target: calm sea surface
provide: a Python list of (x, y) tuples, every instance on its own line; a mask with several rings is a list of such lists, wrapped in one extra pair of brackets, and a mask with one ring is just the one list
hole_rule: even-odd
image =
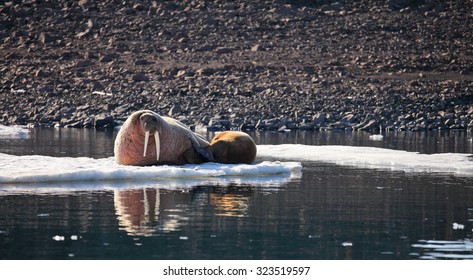
[[(365, 169), (313, 162), (303, 162), (302, 177), (276, 187), (203, 185), (189, 189), (173, 190), (136, 186), (75, 191), (71, 186), (70, 191), (28, 192), (0, 187), (0, 259), (428, 259), (473, 258), (473, 177)], [(258, 144), (284, 144), (371, 146), (427, 153), (473, 153), (472, 136), (466, 132), (388, 133), (382, 141), (370, 141), (367, 132), (316, 132), (256, 133), (252, 134)], [(0, 153), (20, 155), (38, 155), (100, 158), (113, 156), (113, 142), (117, 131), (104, 131), (69, 129), (35, 129), (27, 139), (0, 139)]]

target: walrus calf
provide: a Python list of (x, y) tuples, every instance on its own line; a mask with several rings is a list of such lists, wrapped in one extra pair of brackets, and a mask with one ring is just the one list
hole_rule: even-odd
[(250, 164), (254, 162), (256, 156), (257, 150), (256, 145), (253, 139), (246, 133), (239, 131), (225, 131), (216, 135), (212, 140), (209, 147), (215, 161), (219, 163), (223, 163), (234, 164), (243, 163)]
[[(114, 152), (117, 163), (125, 165), (136, 165), (141, 166), (161, 164), (174, 164), (178, 165), (192, 163), (201, 163), (209, 161), (214, 161), (209, 149), (209, 144), (206, 139), (190, 130), (187, 126), (176, 120), (168, 117), (161, 116), (154, 112), (149, 110), (140, 110), (130, 115), (121, 128), (117, 135), (114, 145)], [(155, 136), (150, 139), (150, 135)]]

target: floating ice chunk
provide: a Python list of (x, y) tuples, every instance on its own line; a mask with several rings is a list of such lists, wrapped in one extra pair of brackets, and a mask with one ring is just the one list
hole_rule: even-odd
[(6, 126), (0, 125), (0, 138), (17, 138), (21, 139), (28, 138), (30, 134), (30, 130), (22, 126)]
[(325, 145), (317, 146), (286, 144), (281, 145), (260, 145), (257, 147), (258, 151), (258, 159), (273, 160), (290, 160), (333, 163), (338, 165), (351, 166), (362, 168), (387, 169), (396, 171), (413, 172), (438, 173), (452, 173), (458, 175), (462, 175), (473, 176), (473, 162), (471, 159), (471, 154), (451, 153), (431, 154), (422, 154), (415, 152), (411, 152), (371, 147), (341, 146)]
[(347, 242), (343, 242), (342, 241), (341, 246), (346, 247), (352, 247), (353, 245), (353, 243), (348, 241)]
[(380, 253), (383, 255), (391, 255), (395, 254), (391, 251), (384, 251)]
[(376, 134), (374, 135), (370, 135), (369, 138), (370, 140), (377, 141), (382, 141), (384, 137), (382, 137), (384, 136), (380, 134)]
[(170, 166), (166, 165), (141, 167), (137, 166), (125, 166), (117, 164), (113, 157), (101, 159), (97, 159), (81, 157), (77, 158), (38, 156), (15, 156), (0, 153), (0, 183), (57, 182), (78, 182), (130, 180), (153, 180), (158, 181), (176, 179), (198, 180), (216, 178), (230, 178), (234, 181), (249, 179), (256, 181), (276, 179), (275, 177), (284, 174), (288, 177), (299, 175), (303, 166), (297, 162), (261, 162), (254, 164), (229, 164), (207, 163), (198, 165), (192, 164), (180, 166)]
[(456, 230), (463, 230), (465, 226), (463, 224), (453, 223), (452, 226), (453, 229)]
[(53, 240), (58, 241), (64, 241), (65, 239), (65, 237), (64, 236), (56, 235), (52, 237)]

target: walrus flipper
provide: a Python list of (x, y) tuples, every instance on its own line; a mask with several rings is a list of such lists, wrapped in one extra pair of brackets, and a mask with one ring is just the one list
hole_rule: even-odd
[(196, 151), (198, 155), (202, 156), (206, 161), (211, 162), (215, 162), (215, 160), (211, 151), (210, 152), (210, 147), (209, 145), (205, 146), (200, 146), (200, 145), (196, 140), (194, 137), (191, 137), (189, 138), (195, 151)]

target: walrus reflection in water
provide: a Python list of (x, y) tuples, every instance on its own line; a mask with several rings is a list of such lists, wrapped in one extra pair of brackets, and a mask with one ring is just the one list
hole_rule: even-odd
[(176, 192), (170, 192), (162, 191), (158, 188), (145, 188), (139, 189), (114, 190), (114, 205), (117, 218), (119, 223), (120, 229), (125, 231), (132, 236), (150, 236), (159, 232), (171, 232), (180, 230), (188, 219), (185, 211), (180, 212), (175, 210), (181, 205), (188, 205), (192, 199), (190, 193)]
[(247, 216), (249, 204), (249, 199), (253, 192), (252, 188), (231, 187), (225, 188), (219, 187), (199, 187), (191, 189), (187, 193), (180, 190), (161, 190), (157, 188), (127, 189), (120, 189), (114, 190), (114, 207), (120, 230), (124, 231), (131, 236), (150, 236), (162, 233), (176, 232), (181, 230), (189, 224), (189, 220), (193, 218), (189, 213), (189, 207), (201, 209), (206, 209), (207, 213), (217, 216), (224, 216), (243, 217)]
[[(174, 164), (179, 165), (193, 163), (201, 163), (214, 160), (209, 149), (209, 142), (202, 136), (192, 131), (186, 126), (173, 118), (161, 116), (154, 112), (149, 110), (140, 110), (132, 114), (125, 122), (116, 137), (114, 151), (117, 163), (125, 165), (136, 165), (140, 166), (162, 164)], [(150, 140), (150, 135), (154, 136)]]

